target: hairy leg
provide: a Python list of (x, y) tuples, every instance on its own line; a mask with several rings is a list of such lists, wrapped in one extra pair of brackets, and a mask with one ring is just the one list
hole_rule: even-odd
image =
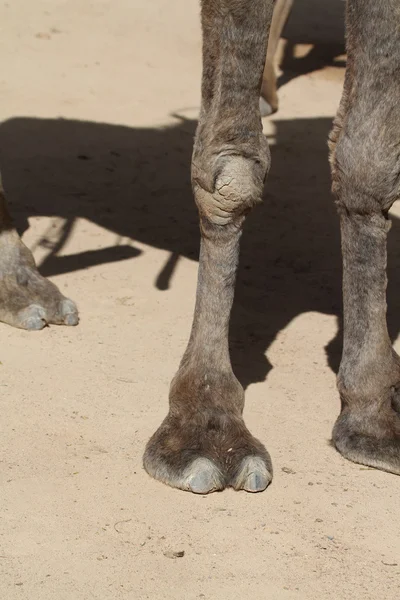
[(169, 414), (148, 443), (144, 458), (144, 466), (150, 475), (172, 486), (198, 493), (206, 493), (229, 486), (253, 492), (264, 490), (272, 478), (270, 458), (263, 445), (250, 434), (243, 421), (244, 392), (232, 371), (229, 353), (228, 334), (230, 313), (233, 300), (241, 231), (246, 213), (261, 200), (263, 184), (269, 165), (269, 153), (267, 143), (263, 135), (259, 109), (259, 96), (269, 27), (274, 0), (202, 0), (203, 56), (202, 105), (192, 160), (192, 183), (200, 217), (201, 245), (196, 306), (190, 340), (177, 374), (171, 384)]
[(76, 306), (73, 302), (62, 295), (54, 284), (40, 275), (37, 269), (31, 252), (22, 242), (11, 221), (0, 179), (0, 321), (16, 327), (31, 330), (41, 329), (47, 324), (51, 323), (69, 325), (76, 325), (78, 321), (78, 314)]
[(348, 60), (345, 85), (342, 101), (331, 137), (333, 190), (337, 197), (341, 226), (343, 263), (344, 345), (338, 379), (338, 386), (342, 403), (342, 410), (333, 432), (333, 441), (339, 451), (347, 458), (356, 462), (400, 474), (400, 425), (398, 393), (400, 381), (400, 360), (391, 345), (386, 325), (386, 240), (390, 225), (388, 210), (400, 194), (400, 162), (398, 149), (400, 144), (400, 79), (398, 68), (400, 57), (400, 7), (369, 0), (347, 0), (347, 12)]

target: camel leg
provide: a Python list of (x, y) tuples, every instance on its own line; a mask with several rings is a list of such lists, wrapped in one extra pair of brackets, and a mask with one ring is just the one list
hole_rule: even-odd
[(293, 4), (293, 0), (277, 0), (275, 4), (270, 30), (266, 60), (263, 74), (261, 91), (260, 104), (261, 114), (263, 117), (278, 111), (277, 79), (275, 69), (274, 61), (279, 41)]
[(259, 97), (270, 22), (274, 0), (202, 0), (203, 57), (202, 104), (192, 160), (192, 183), (200, 217), (201, 245), (196, 306), (190, 339), (177, 374), (171, 384), (169, 414), (148, 443), (144, 458), (144, 466), (150, 475), (172, 486), (198, 493), (206, 493), (229, 486), (253, 492), (264, 490), (271, 481), (272, 473), (269, 455), (261, 443), (252, 436), (243, 422), (244, 391), (232, 371), (228, 342), (229, 319), (233, 300), (241, 232), (245, 216), (254, 205), (261, 201), (264, 180), (269, 166), (268, 145), (263, 135), (259, 107)]
[(76, 306), (73, 302), (62, 295), (54, 284), (40, 275), (35, 265), (34, 259), (30, 251), (23, 243), (13, 225), (9, 214), (0, 177), (0, 321), (16, 327), (31, 330), (38, 330), (51, 323), (69, 325), (76, 325), (78, 321), (78, 314)]
[(344, 93), (331, 137), (333, 190), (337, 198), (341, 225), (343, 264), (344, 343), (338, 379), (342, 410), (333, 430), (333, 441), (339, 452), (352, 461), (395, 473), (400, 474), (400, 418), (399, 413), (400, 359), (391, 346), (386, 323), (386, 254), (386, 244), (390, 223), (387, 212), (400, 194), (400, 102), (400, 76), (398, 66), (400, 58), (400, 5), (370, 0), (347, 0), (347, 46), (348, 58)]

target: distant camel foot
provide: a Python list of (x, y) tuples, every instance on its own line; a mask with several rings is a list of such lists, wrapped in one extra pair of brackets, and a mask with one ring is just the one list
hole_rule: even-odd
[(250, 492), (264, 491), (272, 479), (272, 467), (269, 455), (261, 443), (250, 434), (241, 417), (227, 413), (214, 407), (206, 409), (202, 408), (194, 414), (178, 416), (168, 415), (160, 427), (148, 442), (144, 456), (144, 467), (151, 476), (173, 487), (200, 494), (205, 494), (229, 487)]
[(264, 72), (259, 103), (261, 117), (265, 117), (278, 111), (279, 104), (277, 89), (277, 81), (274, 67), (271, 61), (267, 59)]
[(338, 451), (346, 458), (354, 462), (392, 473), (400, 475), (400, 413), (395, 409), (399, 407), (397, 400), (378, 414), (373, 412), (358, 412), (348, 409), (343, 410), (336, 422), (333, 432), (333, 442)]
[(37, 269), (31, 252), (21, 241), (15, 231), (6, 231), (1, 234), (0, 239), (0, 321), (19, 328), (30, 330), (40, 330), (48, 324), (71, 325), (76, 325), (79, 321), (77, 308), (74, 302), (64, 297), (53, 283), (41, 276)]
[(277, 111), (277, 107), (273, 108), (269, 102), (261, 96), (259, 101), (259, 105), (261, 116), (262, 117), (266, 117), (272, 114)]

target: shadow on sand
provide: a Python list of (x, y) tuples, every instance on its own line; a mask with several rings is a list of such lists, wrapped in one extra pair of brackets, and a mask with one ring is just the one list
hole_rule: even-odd
[[(154, 285), (164, 294), (173, 284), (174, 270), (181, 256), (197, 259), (199, 240), (197, 216), (190, 188), (189, 168), (195, 121), (183, 121), (162, 129), (139, 129), (89, 122), (19, 118), (4, 122), (0, 128), (0, 163), (12, 211), (21, 230), (27, 228), (27, 217), (33, 215), (60, 216), (66, 221), (58, 241), (40, 268), (45, 275), (55, 275), (136, 256), (141, 251), (124, 245), (62, 257), (58, 253), (73, 231), (76, 218), (85, 218), (115, 233), (170, 252), (169, 258), (160, 273), (149, 274), (149, 286)], [(265, 379), (270, 368), (265, 352), (278, 334), (292, 319), (302, 313), (314, 311), (338, 316), (338, 336), (326, 347), (327, 359), (333, 370), (337, 368), (340, 356), (341, 269), (338, 219), (330, 193), (330, 178), (326, 140), (331, 124), (331, 119), (276, 120), (276, 134), (272, 148), (272, 166), (265, 192), (265, 201), (247, 220), (242, 245), (241, 261), (231, 331), (232, 356), (236, 373), (245, 386)], [(394, 219), (390, 240), (391, 273), (389, 322), (392, 337), (399, 332), (399, 304), (395, 293), (399, 285), (397, 265), (400, 257), (399, 221)]]

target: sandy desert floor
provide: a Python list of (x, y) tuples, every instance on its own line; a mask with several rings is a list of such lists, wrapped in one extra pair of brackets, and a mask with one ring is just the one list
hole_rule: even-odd
[[(4, 600), (326, 600), (394, 600), (400, 596), (400, 478), (345, 462), (328, 443), (339, 406), (334, 377), (340, 356), (340, 260), (338, 224), (330, 192), (326, 139), (341, 93), (343, 56), (322, 67), (300, 57), (288, 63), (280, 90), (281, 110), (265, 123), (273, 163), (263, 205), (250, 216), (246, 226), (232, 327), (232, 354), (236, 372), (247, 389), (246, 420), (250, 429), (269, 447), (276, 475), (268, 491), (257, 495), (228, 491), (203, 497), (170, 489), (149, 478), (140, 466), (144, 445), (166, 413), (168, 388), (187, 341), (194, 303), (199, 235), (189, 179), (190, 152), (199, 108), (201, 48), (197, 1), (180, 0), (11, 0), (0, 3), (0, 164), (14, 216), (42, 271), (79, 304), (82, 319), (78, 328), (52, 328), (30, 333), (1, 325), (0, 560), (0, 597)], [(395, 209), (390, 240), (389, 323), (395, 341), (400, 329), (400, 209)]]

